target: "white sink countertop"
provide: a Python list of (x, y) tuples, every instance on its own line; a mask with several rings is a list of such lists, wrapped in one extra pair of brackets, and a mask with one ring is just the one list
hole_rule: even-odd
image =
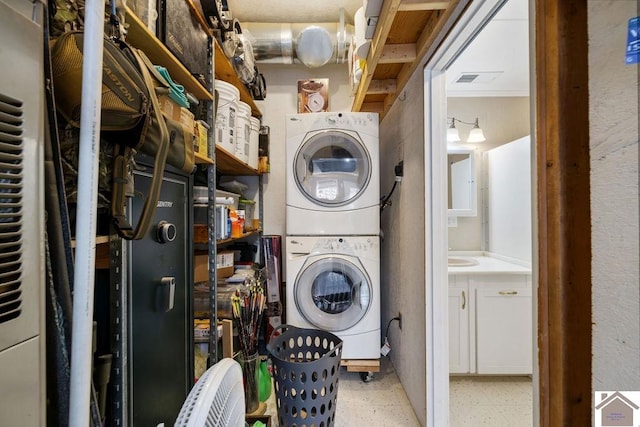
[(478, 251), (453, 251), (448, 253), (448, 258), (452, 258), (472, 261), (474, 265), (460, 266), (448, 266), (448, 274), (493, 274), (498, 273), (521, 274), (532, 274), (531, 266), (521, 261), (511, 259), (486, 252)]

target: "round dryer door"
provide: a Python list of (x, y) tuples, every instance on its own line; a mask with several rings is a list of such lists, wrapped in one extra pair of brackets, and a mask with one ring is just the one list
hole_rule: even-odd
[(296, 154), (293, 167), (295, 180), (300, 191), (313, 203), (326, 207), (337, 207), (351, 203), (361, 195), (368, 185), (371, 174), (371, 162), (367, 151), (363, 144), (354, 136), (346, 132), (334, 130), (326, 130), (313, 135), (303, 143)]
[(371, 302), (371, 287), (370, 280), (363, 268), (345, 258), (333, 256), (325, 256), (305, 266), (296, 279), (294, 291), (295, 303), (300, 313), (308, 322), (321, 329), (332, 331), (340, 331), (348, 329), (356, 325), (366, 314)]

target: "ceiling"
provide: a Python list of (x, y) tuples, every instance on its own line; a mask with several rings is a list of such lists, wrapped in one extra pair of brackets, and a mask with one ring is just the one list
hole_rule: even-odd
[[(375, 111), (384, 115), (399, 94), (426, 52), (434, 47), (451, 27), (469, 0), (385, 0), (360, 84), (356, 91), (352, 110), (357, 111)], [(529, 87), (528, 40), (528, 0), (509, 0), (506, 4), (452, 64), (447, 71), (447, 96), (527, 96)], [(229, 9), (240, 22), (338, 22), (340, 7), (345, 8), (347, 20), (352, 23), (355, 11), (363, 5), (363, 0), (332, 0), (296, 2), (289, 0), (228, 0)], [(411, 45), (413, 55), (395, 60), (389, 53)], [(459, 76), (476, 73), (477, 77), (472, 83), (455, 83)], [(303, 2), (304, 6), (292, 7)]]
[(235, 18), (242, 22), (287, 22), (296, 23), (319, 22), (338, 22), (340, 7), (344, 8), (350, 22), (353, 23), (353, 17), (357, 9), (363, 5), (363, 0), (327, 0), (315, 1), (267, 0), (228, 0), (229, 9)]
[[(453, 63), (447, 70), (447, 95), (451, 97), (520, 96), (529, 96), (529, 51), (528, 0), (508, 0), (507, 4), (503, 7)], [(461, 76), (472, 77), (478, 75), (473, 82), (467, 82), (455, 83)]]

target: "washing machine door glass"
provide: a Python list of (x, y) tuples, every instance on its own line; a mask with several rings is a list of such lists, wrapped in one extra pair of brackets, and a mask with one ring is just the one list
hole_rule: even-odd
[(312, 202), (325, 207), (333, 207), (345, 205), (354, 201), (363, 193), (369, 183), (371, 172), (370, 158), (364, 145), (354, 136), (348, 133), (334, 130), (326, 130), (313, 135), (301, 145), (294, 159), (294, 174), (296, 183), (300, 191)]
[(366, 315), (371, 303), (371, 285), (370, 280), (363, 267), (346, 258), (334, 256), (326, 256), (310, 263), (303, 268), (297, 278), (294, 287), (295, 303), (300, 313), (308, 322), (321, 329), (333, 331), (340, 331), (348, 329), (354, 326)]

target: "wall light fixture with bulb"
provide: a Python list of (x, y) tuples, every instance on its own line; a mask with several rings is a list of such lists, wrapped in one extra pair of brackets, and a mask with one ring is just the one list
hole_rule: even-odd
[(461, 141), (458, 129), (456, 127), (456, 123), (464, 124), (473, 126), (466, 141), (468, 143), (477, 143), (485, 141), (486, 139), (482, 130), (479, 126), (479, 121), (477, 117), (474, 122), (466, 122), (452, 117), (447, 119), (450, 120), (450, 125), (447, 131), (447, 142), (457, 142)]

